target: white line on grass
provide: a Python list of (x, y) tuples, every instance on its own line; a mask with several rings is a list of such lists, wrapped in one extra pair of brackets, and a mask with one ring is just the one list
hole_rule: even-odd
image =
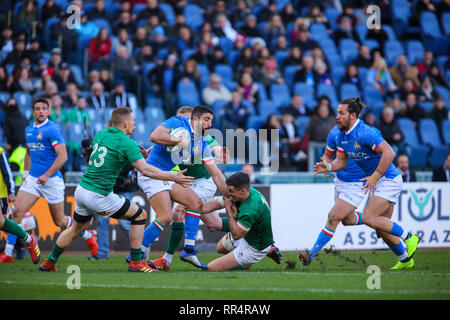
[[(213, 291), (227, 292), (236, 291), (251, 291), (274, 292), (298, 292), (321, 293), (344, 293), (367, 294), (371, 295), (376, 294), (399, 294), (403, 295), (420, 294), (446, 294), (450, 293), (450, 290), (373, 290), (365, 289), (361, 290), (357, 289), (344, 289), (322, 288), (303, 288), (299, 287), (295, 288), (280, 288), (276, 287), (268, 288), (252, 288), (234, 287), (226, 288), (222, 287), (218, 288), (210, 287), (188, 286), (164, 285), (141, 285), (119, 284), (82, 283), (80, 287), (105, 288), (143, 289), (162, 289), (204, 291), (210, 290)], [(66, 283), (52, 282), (37, 282), (15, 281), (5, 280), (0, 282), (4, 284), (19, 285), (53, 286), (66, 286)]]

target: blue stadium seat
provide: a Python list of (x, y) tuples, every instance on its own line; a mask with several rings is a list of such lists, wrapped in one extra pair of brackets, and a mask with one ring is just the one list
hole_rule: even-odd
[(443, 86), (439, 86), (439, 85), (434, 87), (435, 89), (444, 100), (445, 104), (445, 105), (447, 108), (450, 107), (450, 96), (447, 88)]
[(417, 40), (411, 40), (407, 42), (406, 46), (407, 52), (407, 56), (409, 64), (417, 64), (423, 57), (425, 50), (421, 41)]
[(187, 48), (182, 51), (181, 57), (183, 62), (187, 61), (192, 55), (196, 53), (197, 50), (195, 49), (191, 49)]
[(431, 111), (433, 108), (433, 102), (431, 101), (423, 101), (418, 104), (427, 112), (427, 113)]
[(94, 136), (99, 133), (99, 132), (105, 128), (105, 124), (102, 122), (91, 122), (90, 129), (90, 130), (92, 137), (96, 137)]
[(287, 84), (292, 88), (293, 88), (293, 81), (295, 74), (299, 69), (300, 68), (296, 65), (289, 65), (285, 67), (284, 72), (284, 78)]
[(442, 22), (443, 31), (446, 35), (450, 35), (450, 12), (443, 12), (441, 16)]
[(323, 38), (318, 41), (319, 45), (324, 53), (327, 55), (330, 53), (333, 53), (338, 54), (338, 50), (336, 46), (334, 41), (329, 38)]
[(429, 145), (433, 148), (428, 159), (429, 164), (433, 167), (437, 167), (441, 165), (445, 160), (446, 156), (450, 153), (450, 147), (443, 145), (441, 141), (437, 125), (433, 119), (421, 119), (418, 124), (418, 129), (421, 137), (424, 144)]
[(106, 107), (104, 112), (100, 115), (103, 117), (103, 122), (106, 123), (111, 117), (111, 115), (113, 111), (116, 108), (110, 107)]
[(161, 107), (151, 106), (147, 106), (144, 110), (144, 111), (145, 120), (148, 122), (154, 121), (162, 123), (165, 119), (166, 118), (163, 110)]
[(215, 116), (216, 115), (220, 114), (222, 110), (222, 109), (229, 103), (223, 100), (216, 100), (211, 106), (211, 108), (214, 112)]
[(6, 102), (10, 97), (10, 93), (8, 92), (0, 92), (0, 100), (4, 105)]
[(228, 55), (228, 59), (229, 63), (231, 66), (235, 66), (237, 62), (237, 60), (240, 54), (240, 51), (238, 50), (231, 50)]
[(167, 22), (168, 26), (170, 26), (174, 25), (176, 21), (175, 17), (175, 13), (171, 5), (166, 3), (159, 3), (159, 8), (164, 12)]
[(76, 81), (78, 86), (81, 87), (83, 86), (83, 76), (81, 68), (78, 65), (72, 64), (70, 65), (70, 69), (75, 78)]
[(429, 146), (422, 145), (419, 141), (419, 139), (414, 123), (411, 119), (407, 118), (399, 118), (398, 122), (402, 131), (404, 135), (404, 141), (410, 151), (410, 155), (411, 165), (415, 167), (425, 167), (427, 164), (427, 157), (430, 150)]
[(233, 77), (233, 70), (230, 65), (226, 64), (217, 64), (214, 68), (214, 73), (218, 74), (222, 79), (222, 81), (231, 81)]
[(201, 91), (204, 87), (206, 87), (209, 81), (209, 74), (210, 76), (209, 70), (207, 66), (203, 64), (199, 64), (198, 63), (197, 68), (201, 75), (200, 76), (200, 87)]
[(342, 39), (339, 44), (339, 48), (341, 56), (343, 60), (346, 65), (351, 62), (355, 60), (359, 53), (358, 45), (357, 42), (351, 39)]
[(336, 8), (332, 7), (326, 7), (324, 11), (325, 16), (330, 24), (331, 28), (334, 30), (336, 30), (338, 26), (337, 22), (337, 18), (340, 14), (340, 13)]
[(224, 56), (228, 56), (229, 53), (232, 49), (234, 44), (233, 41), (228, 38), (224, 37), (220, 37), (219, 40), (219, 45), (222, 49), (224, 53)]
[(351, 83), (343, 83), (340, 89), (340, 98), (341, 100), (352, 97), (359, 97), (360, 95), (359, 88), (358, 90), (357, 86)]
[(269, 87), (271, 100), (275, 103), (277, 108), (282, 108), (290, 104), (291, 96), (289, 88), (287, 84), (283, 83), (277, 84), (279, 83), (274, 83)]
[(446, 145), (450, 146), (450, 120), (448, 119), (444, 119), (441, 124), (441, 134), (442, 132), (443, 141)]
[(422, 37), (424, 44), (425, 48), (431, 50), (436, 54), (443, 54), (448, 53), (449, 37), (444, 35), (441, 31), (439, 26), (439, 22), (435, 14), (429, 11), (421, 12), (420, 18), (420, 22)]
[(310, 120), (310, 117), (308, 116), (299, 116), (301, 117), (297, 117), (296, 119), (298, 127), (298, 129), (300, 137), (303, 137), (306, 129)]
[(71, 123), (68, 124), (67, 129), (67, 138), (69, 142), (71, 142), (81, 144), (81, 142), (83, 139), (83, 125), (84, 124), (71, 122)]
[(367, 84), (367, 74), (369, 69), (364, 67), (359, 67), (358, 70), (359, 78), (360, 82), (362, 85), (362, 87), (365, 87)]
[(308, 106), (309, 108), (313, 108), (315, 105), (315, 98), (314, 89), (310, 86), (308, 85), (304, 82), (296, 82), (295, 84), (294, 82), (293, 93), (295, 94), (299, 94), (302, 96), (304, 104)]
[(5, 146), (7, 141), (6, 142), (6, 137), (3, 131), (3, 129), (0, 125), (0, 146), (4, 147)]
[(132, 14), (136, 14), (136, 15), (140, 13), (140, 11), (144, 10), (147, 6), (146, 3), (137, 3), (135, 4), (134, 5), (132, 10)]
[(379, 91), (373, 86), (371, 85), (367, 85), (369, 86), (364, 87), (363, 92), (364, 98), (367, 104), (370, 105), (374, 103), (375, 102), (381, 102), (383, 101), (383, 97)]
[(254, 82), (258, 87), (259, 96), (259, 100), (262, 101), (268, 100), (268, 96), (267, 93), (265, 86), (260, 82)]
[(393, 0), (392, 3), (392, 15), (395, 32), (397, 35), (402, 36), (405, 30), (405, 29), (408, 25), (408, 20), (411, 14), (411, 10), (407, 1), (408, 0)]
[(270, 100), (265, 100), (267, 101), (262, 101), (258, 103), (259, 116), (263, 117), (265, 120), (267, 117), (267, 116), (273, 113), (276, 114), (278, 114), (277, 106), (275, 102)]
[(404, 54), (404, 50), (403, 47), (399, 41), (395, 40), (387, 40), (384, 45), (384, 50), (386, 58), (386, 62), (389, 66), (396, 65), (397, 61), (397, 57)]
[(313, 40), (317, 41), (323, 38), (329, 38), (328, 30), (327, 29), (325, 25), (321, 23), (312, 23), (309, 28), (310, 33)]
[(333, 83), (336, 84), (340, 83), (340, 82), (342, 78), (345, 74), (345, 67), (341, 64), (333, 64), (331, 70), (331, 78)]
[(27, 92), (23, 91), (18, 91), (13, 94), (13, 98), (17, 101), (19, 108), (19, 109), (24, 115), (26, 110), (31, 110), (32, 108), (32, 99), (31, 95)]
[(331, 103), (335, 103), (339, 101), (339, 100), (337, 96), (336, 90), (334, 86), (325, 84), (324, 83), (320, 83), (317, 87), (316, 92), (316, 98), (319, 99), (319, 97), (324, 95), (328, 97), (329, 98)]
[(190, 81), (186, 82), (182, 81), (180, 81), (177, 86), (177, 93), (178, 101), (179, 105), (190, 105), (192, 106), (199, 105), (201, 102), (200, 96), (198, 91), (194, 83), (195, 82)]
[(365, 39), (368, 32), (368, 29), (366, 25), (364, 24), (358, 24), (357, 26), (356, 24), (355, 30), (358, 36), (360, 41), (363, 42)]
[(394, 31), (390, 25), (383, 24), (382, 27), (383, 30), (387, 33), (389, 41), (390, 40), (397, 40), (397, 39), (396, 35)]
[(184, 15), (186, 18), (186, 24), (192, 28), (196, 31), (197, 31), (199, 27), (203, 24), (204, 18), (201, 9), (198, 5), (189, 3), (184, 7), (183, 11)]
[(372, 51), (373, 49), (380, 48), (380, 45), (377, 40), (373, 39), (367, 39), (363, 41), (364, 46), (365, 45)]
[(58, 23), (60, 19), (56, 17), (54, 17), (48, 19), (45, 24), (44, 30), (48, 30), (49, 32), (43, 32), (43, 38), (47, 51), (49, 51), (53, 48), (57, 46), (57, 41), (52, 41), (50, 35), (51, 37), (51, 29), (54, 24)]
[(266, 117), (254, 115), (250, 115), (247, 122), (247, 128), (249, 129), (253, 129), (257, 130), (264, 124), (267, 119), (267, 115)]
[(284, 61), (289, 55), (289, 51), (285, 50), (277, 50), (275, 53), (275, 59), (279, 67), (280, 66), (281, 66)]
[(106, 28), (108, 32), (108, 35), (111, 35), (112, 33), (111, 26), (108, 20), (104, 19), (94, 19), (93, 21), (95, 25), (96, 25), (100, 28)]
[(150, 132), (147, 123), (142, 121), (137, 121), (135, 125), (136, 126), (136, 130), (135, 131), (131, 136), (132, 139), (136, 141), (138, 145), (142, 145), (146, 147), (150, 146)]

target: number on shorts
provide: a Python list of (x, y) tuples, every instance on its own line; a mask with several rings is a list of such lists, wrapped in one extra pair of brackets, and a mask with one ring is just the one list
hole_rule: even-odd
[[(104, 157), (106, 156), (107, 152), (107, 148), (103, 146), (102, 146), (99, 148), (97, 143), (96, 143), (93, 148), (93, 150), (90, 159), (94, 159), (93, 160), (89, 160), (89, 164), (91, 164), (93, 163), (95, 167), (101, 167), (104, 163)], [(95, 155), (97, 151), (98, 148), (98, 153), (99, 154)], [(93, 158), (94, 156), (98, 158), (98, 159)]]

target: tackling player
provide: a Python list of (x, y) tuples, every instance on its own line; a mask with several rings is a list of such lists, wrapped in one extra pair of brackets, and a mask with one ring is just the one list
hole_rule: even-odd
[[(29, 211), (41, 196), (45, 198), (48, 204), (51, 215), (56, 226), (63, 228), (69, 228), (73, 223), (73, 217), (64, 215), (64, 192), (65, 186), (60, 169), (67, 160), (67, 153), (65, 144), (60, 127), (55, 123), (48, 119), (50, 110), (48, 100), (41, 98), (37, 98), (32, 104), (32, 111), (35, 121), (30, 126), (26, 127), (25, 132), (27, 147), (24, 163), (24, 181), (18, 192), (15, 203), (15, 207), (13, 211), (12, 218), (16, 223), (20, 223), (25, 214)], [(96, 255), (98, 250), (96, 238), (92, 231), (85, 231), (81, 235), (86, 241), (92, 255)], [(7, 243), (15, 243), (16, 239), (16, 235), (8, 234)]]
[(164, 172), (146, 163), (136, 142), (128, 137), (136, 130), (134, 116), (131, 109), (127, 107), (119, 107), (113, 110), (110, 121), (111, 127), (100, 131), (93, 140), (93, 149), (89, 159), (88, 166), (75, 191), (75, 205), (74, 222), (72, 226), (62, 232), (58, 238), (48, 258), (40, 267), (40, 271), (56, 271), (55, 265), (60, 256), (73, 240), (89, 226), (93, 213), (117, 219), (126, 219), (131, 221), (129, 233), (130, 245), (130, 262), (128, 272), (149, 272), (158, 271), (148, 266), (142, 259), (140, 247), (147, 215), (146, 211), (136, 205), (129, 200), (114, 193), (113, 188), (123, 165), (128, 161), (139, 171), (141, 175), (159, 179), (170, 180), (180, 184), (180, 186), (188, 186), (194, 178), (184, 176), (182, 172), (175, 174)]
[(273, 238), (270, 209), (266, 200), (262, 194), (251, 186), (249, 176), (243, 172), (238, 172), (229, 177), (226, 181), (229, 195), (231, 199), (220, 198), (206, 202), (203, 206), (203, 213), (213, 212), (222, 208), (226, 208), (227, 217), (221, 218), (216, 214), (206, 214), (206, 216), (210, 215), (215, 219), (208, 219), (207, 228), (213, 231), (224, 231), (228, 233), (217, 243), (217, 252), (221, 253), (226, 255), (214, 260), (208, 264), (208, 271), (220, 271), (238, 269), (246, 269), (263, 259), (270, 252), (273, 242)]
[(389, 144), (372, 128), (361, 121), (359, 117), (364, 106), (358, 98), (349, 98), (341, 101), (337, 110), (337, 121), (340, 132), (337, 139), (337, 158), (330, 163), (324, 161), (315, 164), (314, 170), (318, 173), (325, 173), (345, 169), (350, 156), (364, 172), (367, 177), (360, 179), (365, 183), (361, 189), (370, 195), (361, 217), (365, 224), (374, 229), (379, 233), (384, 232), (400, 238), (404, 240), (407, 248), (407, 253), (401, 242), (392, 249), (399, 256), (405, 257), (393, 267), (394, 269), (409, 268), (414, 266), (413, 256), (417, 250), (420, 239), (417, 235), (409, 233), (396, 223), (392, 221), (389, 217), (402, 189), (403, 182), (400, 174), (397, 169), (393, 166), (392, 162), (395, 157), (395, 153)]

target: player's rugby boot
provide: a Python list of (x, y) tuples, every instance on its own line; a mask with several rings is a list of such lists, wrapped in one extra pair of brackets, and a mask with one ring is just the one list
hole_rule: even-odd
[(274, 245), (272, 245), (268, 254), (266, 255), (273, 260), (274, 260), (275, 263), (280, 264), (281, 264), (282, 259), (282, 255), (278, 248)]
[(56, 269), (55, 264), (54, 264), (50, 262), (46, 259), (45, 259), (44, 263), (40, 265), (39, 269), (40, 271), (44, 271), (48, 272), (51, 271), (56, 272)]
[(91, 256), (96, 257), (98, 253), (98, 246), (96, 234), (94, 231), (90, 230), (86, 231), (92, 234), (90, 238), (86, 240), (86, 242), (90, 250), (91, 254)]
[(130, 263), (128, 269), (129, 272), (141, 272), (148, 273), (155, 272), (159, 272), (159, 270), (151, 268), (144, 260), (140, 260), (142, 261), (130, 261)]
[(150, 265), (159, 270), (165, 271), (169, 271), (171, 267), (171, 265), (168, 265), (166, 259), (164, 259), (161, 255), (161, 258), (149, 261), (148, 262), (153, 264)]
[(312, 260), (311, 257), (311, 255), (307, 253), (301, 253), (301, 251), (298, 255), (298, 257), (303, 265), (305, 265), (305, 266), (310, 264)]
[(38, 245), (37, 238), (35, 235), (32, 235), (32, 240), (28, 245), (27, 243), (27, 247), (30, 253), (31, 257), (33, 263), (36, 264), (40, 261), (40, 250)]
[(414, 268), (414, 261), (415, 260), (411, 259), (406, 262), (404, 262), (398, 261), (395, 266), (394, 266), (390, 268), (391, 270), (408, 269)]
[(180, 255), (180, 259), (185, 262), (187, 262), (191, 264), (196, 267), (203, 269), (208, 269), (207, 265), (202, 262), (198, 257), (195, 251), (192, 253), (188, 253), (184, 250), (183, 250)]
[(11, 256), (7, 256), (4, 252), (0, 257), (0, 263), (12, 263), (13, 261), (13, 257)]
[(411, 236), (405, 240), (404, 241), (407, 247), (408, 257), (408, 258), (412, 258), (412, 257), (416, 252), (418, 248), (417, 249), (419, 241), (420, 243), (420, 238), (416, 235), (415, 234), (411, 234)]

